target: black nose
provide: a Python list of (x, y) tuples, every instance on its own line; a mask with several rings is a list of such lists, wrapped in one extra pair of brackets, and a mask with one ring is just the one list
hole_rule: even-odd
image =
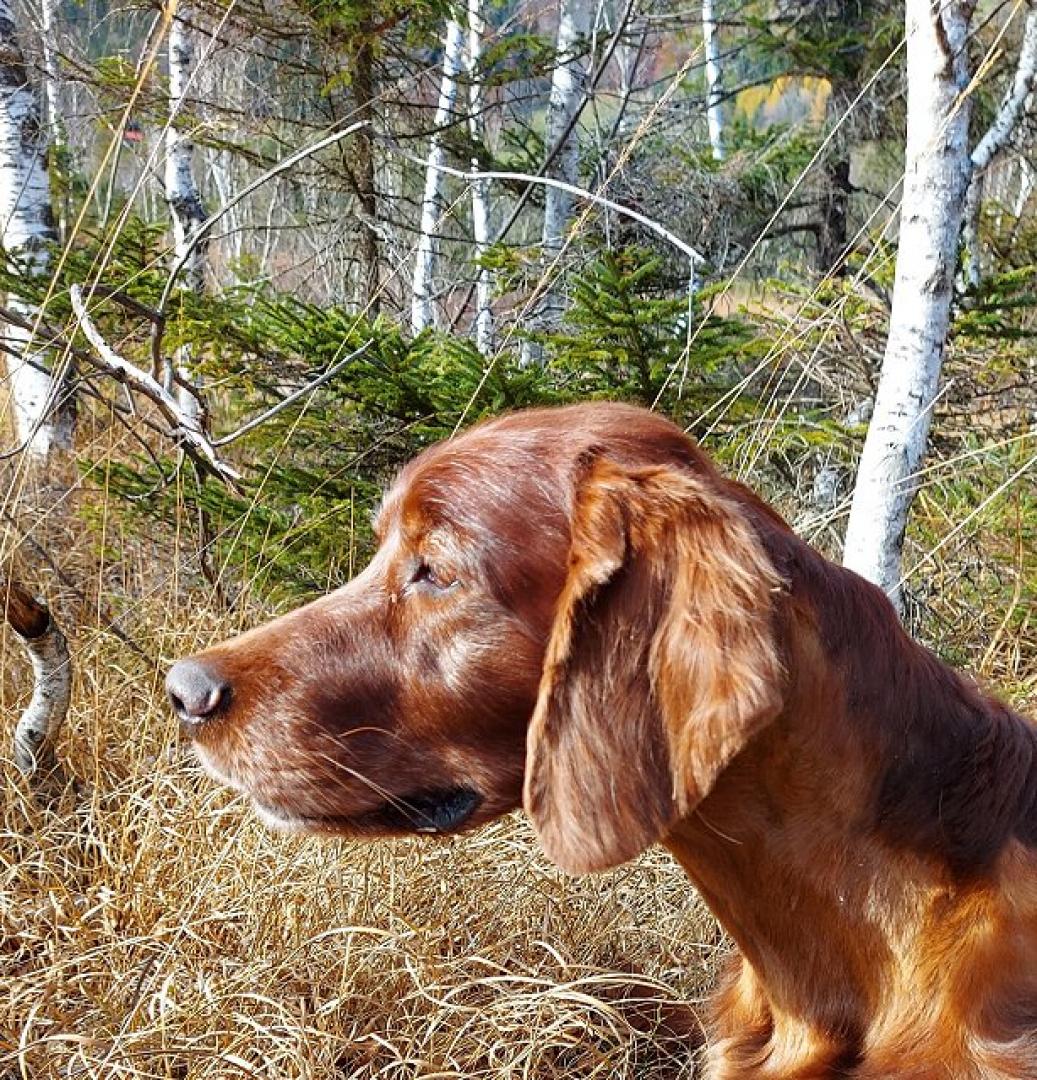
[(181, 723), (188, 727), (197, 726), (213, 718), (226, 708), (231, 698), (231, 686), (209, 667), (199, 661), (188, 659), (177, 662), (167, 674), (166, 689), (173, 708)]

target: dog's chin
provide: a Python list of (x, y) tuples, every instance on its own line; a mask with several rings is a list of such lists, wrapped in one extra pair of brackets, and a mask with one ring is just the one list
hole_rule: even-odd
[(472, 789), (460, 786), (453, 788), (420, 792), (385, 802), (374, 808), (355, 815), (322, 815), (303, 813), (290, 807), (268, 803), (253, 794), (253, 803), (258, 816), (267, 827), (282, 832), (362, 837), (367, 836), (402, 836), (418, 834), (441, 835), (456, 833), (471, 825), (484, 799)]
[(206, 772), (223, 785), (249, 797), (260, 820), (269, 828), (278, 832), (365, 837), (404, 836), (418, 834), (451, 834), (480, 823), (495, 815), (477, 814), (484, 803), (483, 796), (472, 788), (461, 785), (454, 787), (421, 791), (391, 799), (353, 815), (312, 813), (309, 808), (295, 807), (283, 801), (271, 799), (256, 791), (254, 786), (224, 769), (204, 747), (196, 746), (196, 753)]

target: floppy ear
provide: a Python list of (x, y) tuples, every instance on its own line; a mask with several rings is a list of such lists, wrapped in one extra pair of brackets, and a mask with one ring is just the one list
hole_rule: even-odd
[(773, 630), (773, 593), (780, 582), (766, 553), (740, 508), (705, 480), (668, 466), (627, 469), (599, 459), (578, 486), (573, 515), (570, 565), (549, 641), (536, 709), (528, 733), (524, 803), (548, 857), (572, 873), (602, 870), (632, 858), (654, 842), (705, 797), (730, 759), (781, 710), (783, 674)]

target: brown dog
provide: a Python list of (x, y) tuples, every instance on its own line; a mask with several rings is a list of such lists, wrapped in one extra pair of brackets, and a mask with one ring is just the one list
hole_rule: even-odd
[(282, 827), (339, 834), (445, 833), (470, 828), (524, 804), (548, 856), (573, 873), (613, 868), (659, 840), (674, 854), (741, 950), (737, 968), (718, 997), (708, 1076), (715, 1080), (831, 1077), (972, 1080), (1037, 1078), (1037, 731), (1023, 718), (982, 692), (907, 637), (882, 592), (811, 550), (752, 492), (724, 478), (679, 429), (654, 414), (621, 405), (596, 404), (507, 415), (426, 451), (403, 470), (377, 515), (378, 551), (366, 571), (338, 592), (173, 667), (167, 685), (174, 707), (212, 773), (250, 796), (265, 820)]

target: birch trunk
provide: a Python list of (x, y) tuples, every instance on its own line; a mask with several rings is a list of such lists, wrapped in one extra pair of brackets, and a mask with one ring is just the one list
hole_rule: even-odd
[(56, 17), (61, 0), (41, 0), (41, 30), (44, 77), (44, 88), (47, 105), (47, 122), (51, 150), (64, 145), (63, 118), (61, 104), (61, 80), (56, 37)]
[(947, 335), (963, 206), (971, 169), (968, 145), (969, 99), (963, 95), (969, 83), (968, 38), (971, 4), (961, 0), (907, 0), (907, 125), (904, 189), (890, 327), (872, 418), (860, 462), (846, 537), (844, 564), (882, 587), (898, 607), (902, 607), (900, 568), (906, 521), (917, 487), (918, 468), (925, 451)]
[(66, 180), (62, 187), (60, 199), (54, 203), (53, 208), (56, 219), (56, 232), (60, 242), (67, 236), (71, 207), (71, 184), (67, 181), (74, 170), (70, 160), (70, 152), (65, 123), (65, 114), (62, 101), (64, 88), (59, 57), (57, 29), (60, 5), (60, 0), (41, 0), (41, 28), (43, 71), (43, 83), (46, 101), (46, 121), (48, 133), (51, 166), (56, 167)]
[(1027, 100), (1037, 80), (1037, 6), (1031, 6), (1027, 14), (1019, 58), (1012, 83), (992, 123), (971, 154), (972, 176), (967, 195), (963, 231), (963, 238), (966, 250), (966, 282), (974, 289), (980, 285), (984, 273), (979, 228), (986, 172), (996, 156), (1008, 145), (1025, 111)]
[(435, 325), (434, 286), (438, 249), (438, 231), (441, 227), (442, 209), (442, 190), (445, 177), (442, 167), (446, 162), (446, 153), (443, 144), (443, 131), (453, 120), (458, 89), (458, 78), (463, 62), (464, 32), (460, 23), (452, 18), (447, 25), (444, 47), (442, 78), (428, 154), (413, 280), (411, 329), (414, 334)]
[[(552, 163), (545, 173), (547, 177), (576, 185), (579, 178), (579, 139), (573, 120), (583, 106), (588, 60), (583, 48), (592, 26), (592, 0), (560, 0), (555, 63), (549, 100), (545, 146)], [(545, 191), (545, 204), (542, 237), (542, 261), (548, 268), (561, 251), (572, 214), (573, 197), (568, 191), (548, 186)], [(563, 310), (563, 300), (555, 280), (543, 288), (533, 323), (539, 330), (551, 329), (559, 324)], [(543, 349), (539, 344), (527, 341), (522, 348), (522, 365), (543, 362)]]
[(716, 21), (713, 0), (702, 0), (702, 29), (706, 65), (707, 103), (706, 113), (709, 138), (713, 159), (721, 163), (725, 158), (725, 151), (723, 133), (722, 98), (722, 74), (719, 44), (719, 33)]
[(1025, 154), (1021, 154), (1017, 165), (1018, 177), (1018, 186), (1013, 205), (1013, 215), (1017, 221), (1022, 217), (1034, 187), (1037, 176), (1034, 169), (1030, 164)]
[[(194, 43), (188, 26), (178, 14), (170, 22), (168, 44), (169, 90), (169, 120), (166, 133), (165, 189), (172, 220), (174, 239), (173, 259), (176, 265), (189, 251), (182, 273), (185, 286), (198, 293), (204, 291), (207, 256), (207, 240), (194, 242), (194, 234), (205, 220), (206, 215), (194, 173), (194, 143), (185, 130), (183, 112), (194, 69)], [(177, 398), (181, 411), (195, 421), (200, 419), (200, 406), (197, 398), (185, 385), (177, 385)], [(189, 347), (179, 347), (174, 363), (179, 379), (189, 384), (193, 381)]]
[[(467, 74), (469, 81), (469, 134), (477, 154), (485, 149), (485, 127), (483, 113), (485, 92), (480, 69), (485, 25), (481, 10), (482, 0), (467, 0), (468, 24)], [(475, 338), (477, 349), (486, 356), (492, 352), (494, 332), (492, 301), (494, 286), (493, 274), (489, 268), (479, 264), (476, 286)], [(471, 184), (473, 233), (476, 260), (481, 260), (490, 246), (489, 180), (478, 179)], [(481, 171), (482, 165), (478, 156), (472, 156), (472, 171)]]
[(54, 622), (48, 609), (16, 582), (0, 579), (0, 607), (7, 622), (18, 635), (29, 655), (34, 677), (33, 695), (15, 728), (13, 755), (16, 768), (29, 777), (53, 774), (57, 764), (54, 749), (58, 734), (67, 714), (71, 696), (71, 667), (66, 639)]
[(233, 179), (233, 157), (230, 151), (222, 149), (211, 149), (208, 155), (209, 169), (220, 207), (231, 204), (225, 215), (226, 226), (221, 244), (226, 246), (230, 263), (237, 270), (240, 266), (243, 254), (243, 231), (238, 207), (232, 204), (235, 191)]
[[(579, 140), (571, 121), (583, 104), (588, 58), (581, 50), (590, 32), (592, 9), (589, 0), (561, 0), (556, 46), (557, 62), (553, 72), (548, 114), (546, 146), (551, 153), (563, 138), (565, 143), (547, 172), (547, 176), (575, 185), (579, 178)], [(563, 190), (550, 187), (545, 191), (545, 208), (542, 238), (545, 258), (553, 257), (560, 249), (572, 215), (572, 195)]]
[[(10, 0), (0, 0), (0, 242), (6, 255), (19, 261), (28, 275), (45, 276), (51, 263), (47, 245), (56, 241), (47, 165), (47, 147), (39, 99), (30, 79), (18, 38)], [(9, 324), (3, 332), (8, 353), (6, 360), (13, 422), (17, 440), (32, 458), (45, 458), (52, 449), (70, 449), (74, 417), (66, 386), (47, 371), (45, 355), (29, 331)], [(33, 324), (38, 315), (34, 305), (14, 296), (8, 298), (9, 309), (23, 320)]]

